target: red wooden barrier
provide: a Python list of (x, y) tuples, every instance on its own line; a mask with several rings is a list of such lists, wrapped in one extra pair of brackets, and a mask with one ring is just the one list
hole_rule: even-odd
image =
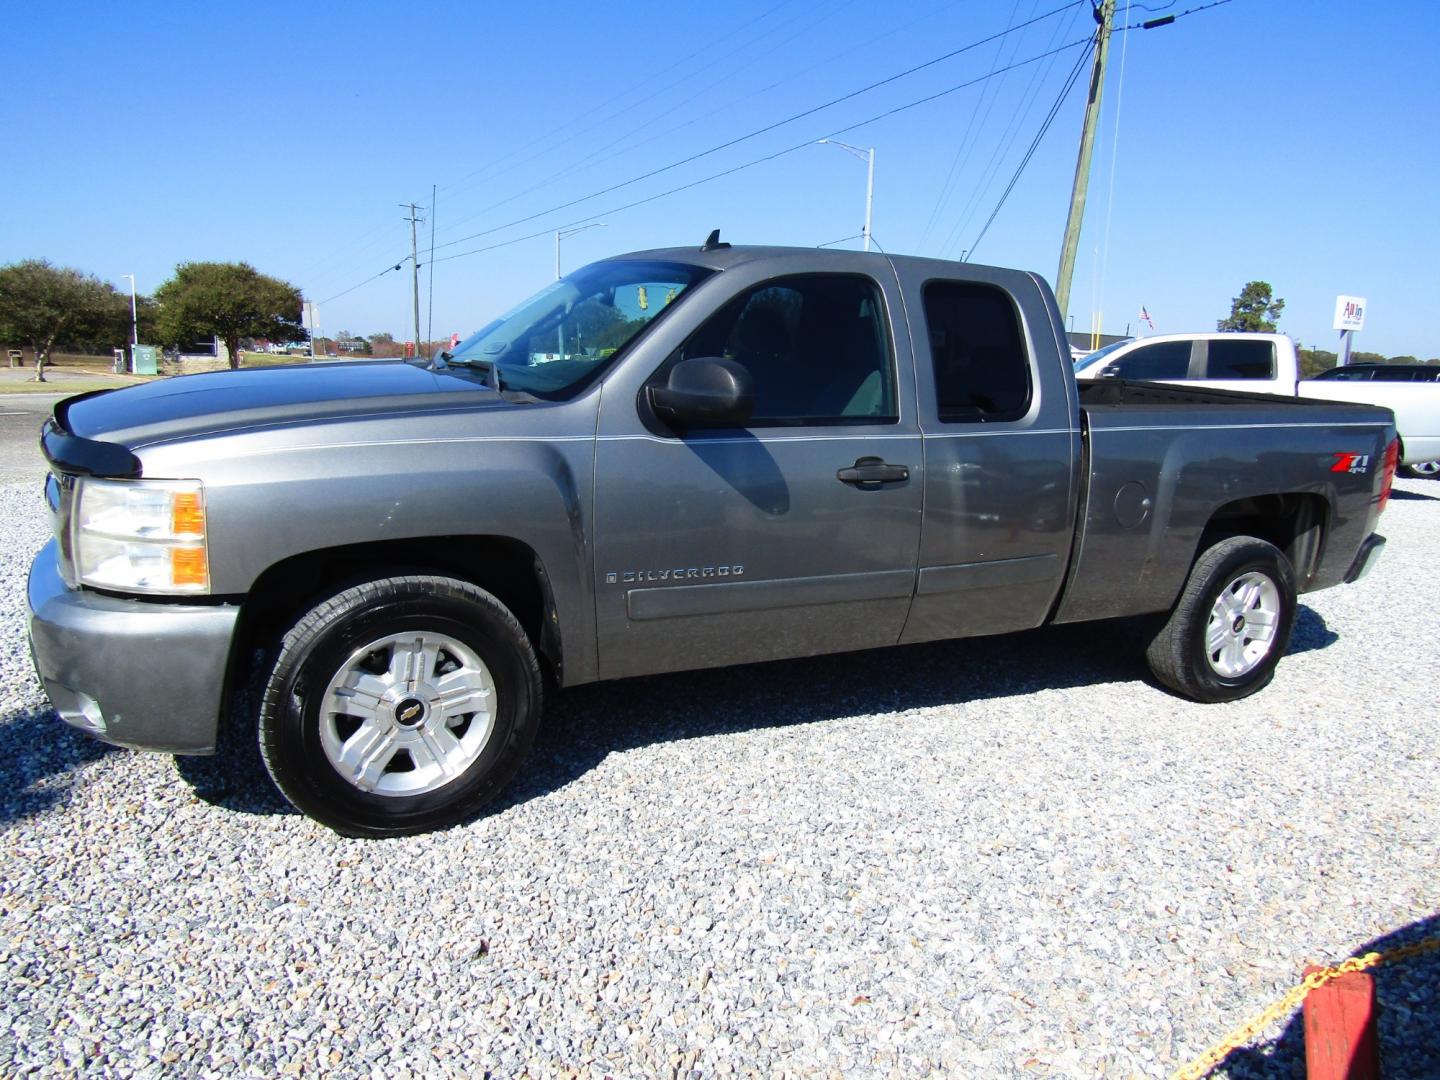
[[(1307, 993), (1304, 1003), (1303, 1013), (1308, 1080), (1380, 1080), (1373, 977), (1365, 972), (1348, 972)], [(1305, 975), (1324, 969), (1312, 966), (1305, 969)]]

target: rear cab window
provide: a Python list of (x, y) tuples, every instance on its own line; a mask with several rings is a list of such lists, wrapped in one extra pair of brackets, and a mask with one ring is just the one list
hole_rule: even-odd
[(1204, 378), (1212, 380), (1266, 380), (1275, 378), (1275, 355), (1273, 342), (1261, 340), (1234, 340), (1212, 339), (1208, 342), (1207, 355)]
[(1032, 395), (1030, 366), (1017, 309), (1011, 297), (998, 287), (979, 283), (932, 280), (923, 285), (923, 305), (933, 367), (938, 413), (942, 423), (971, 423), (1018, 420), (1029, 411)]

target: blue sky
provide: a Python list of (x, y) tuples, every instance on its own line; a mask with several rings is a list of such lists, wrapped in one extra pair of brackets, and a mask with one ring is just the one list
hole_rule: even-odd
[[(833, 146), (812, 145), (636, 208), (619, 207), (827, 135), (971, 80), (977, 84), (834, 137), (877, 151), (874, 236), (888, 251), (957, 257), (972, 247), (1081, 50), (1024, 62), (1086, 37), (1093, 23), (1084, 3), (838, 105), (595, 199), (545, 212), (738, 137), (1061, 7), (1065, 0), (747, 0), (710, 4), (277, 4), (258, 0), (244, 5), (78, 4), (11, 6), (5, 18), (11, 65), (0, 107), (6, 153), (0, 263), (39, 256), (151, 292), (184, 260), (246, 260), (320, 300), (322, 330), (411, 335), (409, 267), (346, 291), (409, 254), (401, 201), (429, 205), (436, 184), (435, 230), (433, 313), (434, 336), (469, 333), (552, 277), (556, 227), (604, 221), (563, 244), (567, 269), (614, 252), (698, 242), (715, 226), (732, 242), (816, 245), (861, 231), (865, 164)], [(1440, 147), (1440, 21), (1418, 0), (1360, 6), (1325, 0), (1232, 0), (1163, 28), (1115, 37), (1070, 310), (1077, 330), (1101, 310), (1106, 332), (1136, 331), (1143, 304), (1161, 332), (1211, 329), (1246, 280), (1267, 279), (1287, 302), (1280, 326), (1306, 344), (1335, 348), (1331, 319), (1337, 293), (1366, 296), (1370, 307), (1356, 349), (1439, 357)], [(1054, 281), (1083, 107), (1081, 79), (975, 252), (976, 261), (1036, 270)], [(1145, 0), (1146, 7), (1177, 14), (1209, 0)], [(1119, 22), (1154, 17), (1150, 12), (1119, 2)], [(478, 255), (466, 251), (542, 233)]]

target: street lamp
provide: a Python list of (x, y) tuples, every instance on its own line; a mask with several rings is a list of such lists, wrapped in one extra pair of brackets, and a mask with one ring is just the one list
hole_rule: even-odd
[[(562, 278), (561, 265), (561, 240), (595, 227), (606, 227), (606, 223), (599, 222), (592, 223), (567, 230), (557, 230), (555, 234), (555, 277), (557, 281)], [(563, 360), (565, 352), (563, 318), (557, 327), (557, 358)]]
[(138, 334), (136, 310), (136, 283), (134, 274), (120, 275), (129, 280), (131, 285), (132, 332), (132, 348), (138, 344)]
[(871, 248), (871, 228), (873, 203), (875, 151), (873, 147), (864, 149), (837, 140), (822, 138), (817, 143), (834, 145), (843, 149), (860, 159), (868, 161), (866, 207), (864, 229), (863, 227), (864, 250), (868, 252)]
[(561, 240), (595, 227), (606, 227), (607, 223), (595, 222), (575, 228), (566, 230), (557, 230), (555, 234), (555, 277), (558, 281), (562, 277), (561, 268)]

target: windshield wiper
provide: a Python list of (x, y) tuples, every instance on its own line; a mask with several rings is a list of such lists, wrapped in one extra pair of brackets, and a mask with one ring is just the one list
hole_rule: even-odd
[(499, 394), (505, 389), (500, 371), (500, 366), (496, 361), (476, 358), (466, 358), (457, 360), (447, 352), (441, 352), (440, 357), (450, 365), (476, 368), (484, 371), (486, 378), (486, 385)]

